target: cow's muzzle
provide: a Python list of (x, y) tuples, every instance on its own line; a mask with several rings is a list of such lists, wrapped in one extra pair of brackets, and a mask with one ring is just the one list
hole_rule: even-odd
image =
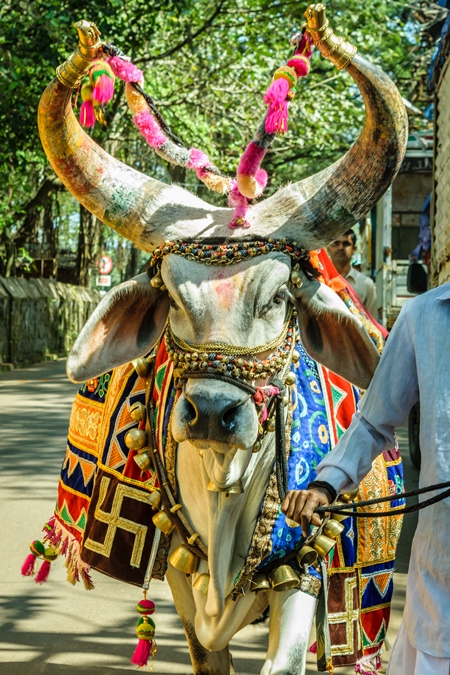
[(256, 409), (251, 396), (236, 386), (226, 382), (210, 379), (188, 380), (175, 408), (172, 423), (172, 431), (175, 441), (180, 442), (185, 440), (221, 443), (243, 449), (251, 448), (256, 440), (258, 432), (258, 421)]

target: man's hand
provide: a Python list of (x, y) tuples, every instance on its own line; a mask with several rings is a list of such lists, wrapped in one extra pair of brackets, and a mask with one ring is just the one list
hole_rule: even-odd
[(290, 519), (301, 524), (304, 537), (308, 537), (310, 533), (310, 523), (319, 527), (324, 516), (314, 513), (316, 506), (329, 506), (331, 502), (330, 497), (327, 490), (320, 488), (311, 488), (306, 490), (293, 490), (288, 492), (282, 504), (281, 511)]

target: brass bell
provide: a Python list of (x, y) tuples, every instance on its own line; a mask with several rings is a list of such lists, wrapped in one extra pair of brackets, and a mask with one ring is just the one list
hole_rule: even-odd
[(175, 528), (175, 524), (171, 520), (165, 511), (160, 510), (151, 518), (156, 527), (161, 530), (165, 534), (170, 534)]
[(202, 593), (206, 594), (208, 590), (210, 579), (210, 575), (206, 573), (201, 573), (197, 578), (193, 585), (193, 588)]
[[(349, 516), (338, 513), (332, 513), (331, 512), (330, 517), (334, 520), (341, 522), (347, 518), (349, 517)], [(344, 506), (344, 502), (337, 501), (333, 503), (333, 506)]]
[(273, 418), (268, 418), (265, 423), (265, 429), (269, 432), (274, 432), (276, 428), (276, 420)]
[(317, 551), (313, 548), (309, 546), (303, 546), (296, 554), (296, 558), (300, 566), (307, 565), (308, 567), (315, 564), (317, 561), (318, 555)]
[(290, 275), (290, 279), (293, 285), (297, 287), (301, 287), (302, 283), (302, 281), (300, 273), (298, 269), (293, 269)]
[(263, 591), (268, 591), (272, 589), (271, 584), (268, 576), (262, 572), (258, 572), (252, 578), (251, 582), (250, 591), (257, 593)]
[(293, 385), (295, 384), (297, 380), (297, 376), (292, 372), (289, 372), (286, 377), (285, 380), (285, 384), (289, 386)]
[(186, 574), (192, 574), (196, 572), (199, 564), (199, 558), (194, 554), (183, 544), (182, 544), (170, 555), (169, 560), (173, 567)]
[(147, 377), (150, 371), (151, 364), (147, 358), (138, 358), (136, 361), (135, 365), (135, 369), (139, 377), (143, 377), (143, 378)]
[(318, 535), (312, 544), (313, 547), (317, 552), (320, 558), (325, 558), (335, 545), (336, 541), (324, 535)]
[(253, 453), (257, 453), (260, 451), (261, 447), (261, 441), (258, 440), (254, 443), (252, 451)]
[(140, 453), (135, 455), (134, 460), (138, 466), (141, 470), (142, 471), (146, 471), (153, 468), (153, 463), (145, 451), (144, 453)]
[(281, 565), (271, 573), (271, 586), (274, 591), (283, 591), (292, 589), (298, 587), (300, 580), (296, 573), (290, 565)]
[(129, 408), (131, 418), (135, 421), (139, 422), (141, 421), (145, 421), (146, 417), (146, 410), (144, 405), (140, 402), (136, 402), (130, 406), (130, 410)]
[(160, 289), (163, 284), (164, 283), (159, 271), (158, 271), (156, 275), (151, 278), (150, 282), (151, 286), (156, 289)]
[(359, 485), (358, 487), (351, 491), (344, 493), (340, 494), (339, 497), (340, 500), (345, 503), (348, 503), (354, 500), (358, 496), (359, 490)]
[(283, 404), (285, 407), (289, 404), (290, 400), (290, 397), (288, 395), (284, 395), (282, 399), (283, 403)]
[(161, 496), (159, 491), (155, 490), (148, 495), (147, 500), (153, 509), (159, 509), (161, 502)]
[(147, 435), (145, 431), (140, 429), (135, 428), (129, 430), (126, 434), (124, 438), (125, 445), (131, 450), (139, 450), (147, 445)]
[(292, 352), (292, 361), (293, 363), (297, 363), (299, 361), (300, 357), (300, 353), (296, 350), (294, 349)]
[(331, 538), (336, 538), (344, 531), (345, 527), (342, 523), (331, 519), (326, 522), (323, 529), (323, 533), (327, 536)]

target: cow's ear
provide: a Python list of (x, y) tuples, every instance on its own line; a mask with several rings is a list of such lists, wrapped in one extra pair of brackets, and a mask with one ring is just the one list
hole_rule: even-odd
[(169, 298), (166, 292), (158, 291), (151, 286), (148, 276), (144, 273), (115, 287), (105, 295), (83, 328), (74, 345), (68, 358), (67, 367), (68, 377), (75, 382), (83, 382), (148, 353), (156, 343), (164, 328), (169, 308)]
[(336, 293), (326, 285), (315, 280), (310, 281), (303, 274), (303, 285), (293, 293), (296, 299), (301, 339), (306, 350), (313, 359), (361, 389), (366, 389), (369, 385), (380, 358), (379, 352), (362, 324), (350, 311)]

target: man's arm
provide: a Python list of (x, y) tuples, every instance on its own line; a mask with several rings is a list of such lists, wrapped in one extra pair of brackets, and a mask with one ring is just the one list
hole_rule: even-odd
[[(394, 430), (405, 423), (412, 405), (418, 400), (418, 386), (414, 347), (409, 325), (409, 307), (405, 306), (395, 324), (371, 383), (361, 402), (360, 411), (353, 416), (352, 423), (333, 450), (320, 463), (317, 468), (317, 480), (330, 484), (337, 494), (356, 487), (371, 468), (373, 459), (384, 450), (393, 447), (395, 443)], [(282, 505), (282, 511), (297, 522), (301, 522), (305, 535), (309, 533), (309, 526), (314, 510), (318, 504), (327, 505), (331, 502), (324, 489), (318, 490), (312, 487), (307, 490), (289, 492)], [(318, 524), (316, 515), (312, 523)], [(408, 306), (414, 303), (410, 300)]]

